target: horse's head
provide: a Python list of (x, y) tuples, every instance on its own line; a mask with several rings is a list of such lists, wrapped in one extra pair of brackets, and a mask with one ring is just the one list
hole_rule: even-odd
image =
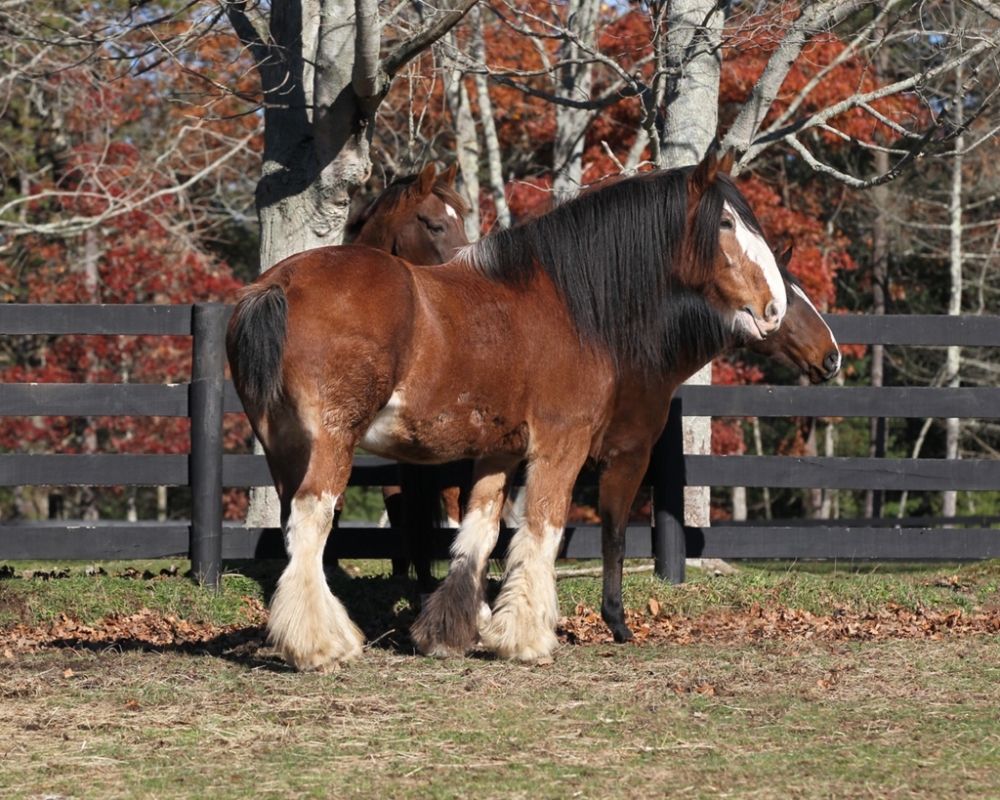
[(808, 376), (810, 382), (817, 384), (830, 380), (839, 372), (841, 364), (841, 353), (833, 333), (806, 294), (798, 280), (786, 270), (793, 250), (789, 248), (776, 258), (786, 284), (788, 303), (787, 312), (779, 330), (764, 340), (755, 339), (747, 341), (746, 345), (750, 350), (778, 361)]
[(689, 173), (687, 181), (689, 262), (701, 276), (701, 289), (709, 300), (731, 319), (735, 331), (751, 339), (763, 339), (779, 328), (788, 304), (786, 289), (773, 254), (751, 209), (728, 173), (732, 165), (732, 156), (728, 153), (719, 161), (711, 151), (702, 162)]
[(468, 244), (463, 219), (468, 209), (461, 197), (453, 188), (456, 171), (454, 164), (438, 176), (434, 165), (430, 164), (419, 173), (394, 180), (385, 191), (352, 218), (347, 227), (348, 238), (354, 243), (366, 245), (387, 251), (415, 264), (432, 265), (444, 263), (452, 259), (457, 249)]

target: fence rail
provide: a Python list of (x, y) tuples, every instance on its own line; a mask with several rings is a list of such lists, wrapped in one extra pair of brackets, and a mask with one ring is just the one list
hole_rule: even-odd
[[(0, 455), (0, 486), (55, 485), (189, 485), (193, 492), (193, 520), (159, 523), (53, 521), (39, 522), (9, 521), (0, 525), (0, 559), (150, 557), (191, 553), (197, 570), (211, 581), (222, 559), (283, 554), (280, 532), (221, 523), (221, 488), (271, 484), (263, 456), (222, 454), (222, 414), (243, 411), (231, 383), (223, 380), (223, 331), (230, 309), (215, 303), (190, 306), (143, 306), (5, 305), (0, 316), (0, 335), (71, 334), (192, 336), (193, 368), (191, 384), (0, 384), (0, 416), (110, 415), (188, 417), (192, 419), (192, 447), (188, 455)], [(731, 558), (960, 559), (1000, 557), (1000, 532), (984, 522), (972, 528), (941, 530), (937, 521), (886, 529), (884, 521), (817, 524), (813, 521), (683, 528), (682, 494), (684, 485), (896, 490), (1000, 490), (1000, 460), (973, 460), (687, 456), (680, 451), (679, 421), (682, 415), (738, 416), (927, 417), (997, 418), (1000, 414), (1000, 388), (943, 389), (898, 387), (692, 386), (682, 388), (674, 399), (668, 429), (655, 452), (648, 479), (659, 502), (653, 526), (630, 526), (627, 541), (628, 557), (657, 557), (659, 572), (677, 581), (683, 578), (683, 555)], [(916, 346), (1000, 346), (1000, 317), (878, 317), (833, 315), (825, 317), (841, 343)], [(404, 554), (404, 542), (389, 531), (373, 537), (371, 528), (350, 524), (331, 537), (327, 557), (387, 557)], [(394, 462), (363, 456), (356, 459), (352, 485), (380, 485), (397, 483)], [(593, 525), (567, 528), (563, 557), (600, 557), (599, 529)], [(435, 544), (439, 556), (447, 551), (447, 532)]]

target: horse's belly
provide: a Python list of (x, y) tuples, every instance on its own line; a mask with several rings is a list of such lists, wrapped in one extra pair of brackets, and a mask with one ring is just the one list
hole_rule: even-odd
[(379, 410), (360, 442), (360, 446), (378, 455), (418, 463), (436, 463), (497, 453), (522, 454), (527, 448), (527, 423), (511, 419), (509, 414), (500, 413), (483, 404), (464, 403), (461, 397), (456, 405), (418, 409), (407, 406), (399, 392), (394, 392), (385, 407)]

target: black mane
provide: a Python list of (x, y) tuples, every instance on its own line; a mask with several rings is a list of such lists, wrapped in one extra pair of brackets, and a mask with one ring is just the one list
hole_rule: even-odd
[[(609, 352), (618, 369), (633, 368), (656, 372), (671, 368), (674, 344), (683, 338), (689, 350), (695, 338), (675, 329), (678, 262), (687, 232), (687, 180), (694, 167), (644, 173), (582, 195), (516, 227), (495, 233), (462, 251), (461, 258), (491, 279), (525, 287), (541, 267), (562, 295), (582, 339)], [(700, 286), (709, 281), (718, 252), (719, 224), (724, 203), (728, 203), (753, 231), (760, 232), (760, 226), (739, 190), (728, 176), (720, 173), (699, 202), (692, 233), (693, 273), (685, 277), (685, 284)], [(717, 331), (706, 330), (724, 322), (720, 313), (708, 308), (697, 310), (689, 297), (681, 303), (689, 318), (704, 320), (707, 336), (714, 341)]]
[(691, 290), (677, 288), (669, 293), (662, 309), (661, 337), (658, 369), (668, 373), (694, 364), (700, 366), (708, 363), (739, 342), (731, 323), (702, 295)]

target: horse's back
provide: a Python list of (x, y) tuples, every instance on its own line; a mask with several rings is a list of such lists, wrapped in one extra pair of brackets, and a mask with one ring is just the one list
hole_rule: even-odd
[(409, 271), (406, 262), (388, 253), (364, 245), (348, 244), (316, 248), (300, 252), (283, 260), (257, 278), (255, 284), (271, 285), (279, 283), (289, 296), (297, 292), (308, 294), (319, 292), (326, 294), (328, 300), (333, 300), (335, 294), (342, 295), (364, 290), (369, 293), (409, 282)]

